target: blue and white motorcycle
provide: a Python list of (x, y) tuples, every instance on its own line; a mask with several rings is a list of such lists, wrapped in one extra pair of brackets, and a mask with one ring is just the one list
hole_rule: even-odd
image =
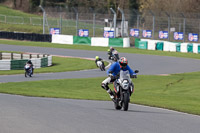
[[(119, 78), (113, 83), (114, 85), (114, 97), (115, 103), (114, 101), (115, 109), (120, 110), (122, 107), (124, 111), (127, 111), (129, 106), (130, 98), (131, 95), (133, 91), (133, 86), (131, 78), (137, 78), (137, 75), (132, 75), (134, 76), (130, 77), (130, 74), (128, 70), (126, 71), (122, 71), (121, 69), (119, 76)], [(140, 71), (136, 70), (135, 69), (135, 73), (137, 73)]]

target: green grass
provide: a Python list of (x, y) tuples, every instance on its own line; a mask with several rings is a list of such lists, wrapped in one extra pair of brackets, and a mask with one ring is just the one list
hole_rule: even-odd
[[(131, 102), (133, 103), (159, 107), (170, 109), (188, 113), (200, 115), (200, 90), (199, 88), (200, 84), (199, 80), (200, 76), (200, 71), (195, 73), (179, 74), (175, 74), (168, 76), (149, 76), (139, 75), (137, 79), (133, 79), (135, 86), (135, 91), (131, 98)], [(77, 79), (66, 79), (54, 80), (38, 81), (28, 82), (6, 83), (0, 83), (0, 92), (3, 93), (16, 94), (21, 95), (41, 97), (48, 97), (63, 98), (78, 99), (101, 100), (110, 100), (109, 96), (108, 96), (107, 92), (100, 87), (101, 82), (103, 81), (105, 77), (99, 78)], [(109, 86), (113, 89), (112, 85)]]
[(13, 16), (28, 17), (38, 17), (38, 15), (30, 14), (22, 12), (23, 11), (14, 10), (8, 7), (4, 6), (0, 4), (0, 14), (2, 15)]
[[(104, 54), (107, 54), (107, 51), (108, 47), (87, 46), (88, 45), (71, 45), (55, 44), (47, 42), (36, 42), (24, 41), (6, 40), (0, 40), (0, 43), (3, 44), (16, 45), (25, 46), (29, 46), (46, 47), (56, 48), (73, 49), (90, 50), (101, 51), (105, 51), (106, 53)], [(127, 53), (144, 54), (152, 55), (167, 56), (182, 57), (187, 58), (191, 58), (200, 59), (200, 55), (199, 54), (191, 53), (186, 53), (174, 52), (170, 52), (154, 50), (146, 50), (134, 48), (121, 48), (119, 47), (115, 49), (117, 49), (119, 53)]]
[[(57, 72), (74, 71), (89, 69), (92, 69), (97, 68), (95, 62), (93, 60), (89, 60), (76, 58), (69, 58), (57, 57), (53, 57), (52, 62), (53, 60), (53, 65), (49, 67), (39, 68), (34, 70), (34, 73), (42, 73)], [(7, 75), (16, 74), (20, 74), (24, 73), (24, 70), (2, 70), (1, 72), (0, 70), (0, 75)], [(104, 63), (108, 64), (107, 62)]]
[(17, 32), (21, 32), (22, 27), (23, 25), (23, 32), (32, 33), (38, 33), (42, 34), (43, 33), (43, 29), (42, 26), (37, 26), (29, 25), (15, 24), (10, 24), (0, 23), (0, 30), (2, 31), (13, 32), (13, 31)]
[[(44, 17), (34, 14), (25, 13), (20, 11), (9, 8), (2, 5), (0, 5), (0, 30), (3, 31), (18, 32), (37, 33), (42, 34), (43, 32), (43, 25), (42, 18)], [(62, 34), (75, 35), (76, 35), (76, 24), (75, 20), (62, 19)], [(46, 25), (45, 29), (45, 33), (48, 34), (49, 32), (49, 28), (50, 27), (59, 28), (60, 28), (58, 23), (60, 20), (60, 18), (52, 18), (48, 17), (48, 24), (49, 26), (48, 28)], [(91, 24), (79, 21), (79, 29), (83, 28), (84, 29), (89, 29), (90, 33), (89, 31), (90, 36), (93, 36), (93, 24)], [(100, 25), (96, 24), (95, 27), (95, 35), (98, 36), (103, 36), (103, 25)]]

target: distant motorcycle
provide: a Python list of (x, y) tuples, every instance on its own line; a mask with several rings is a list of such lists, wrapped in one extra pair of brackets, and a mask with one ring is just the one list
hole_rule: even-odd
[[(127, 111), (129, 106), (130, 99), (130, 95), (133, 90), (131, 89), (133, 89), (131, 85), (132, 84), (129, 71), (122, 71), (121, 69), (119, 76), (119, 77), (114, 83), (114, 89), (115, 87), (114, 95), (115, 103), (114, 101), (115, 109), (120, 110), (122, 107), (124, 111)], [(135, 73), (137, 73), (140, 71), (136, 70)], [(135, 74), (134, 78), (137, 78)]]
[(103, 62), (101, 61), (97, 61), (97, 66), (99, 67), (101, 71), (105, 71), (105, 67)]
[(107, 58), (110, 60), (115, 61), (119, 60), (119, 55), (117, 51), (115, 50), (112, 54), (108, 53), (109, 57)]
[(25, 73), (25, 77), (30, 76), (28, 77), (32, 77), (33, 72), (33, 68), (32, 68), (31, 64), (26, 64), (24, 67)]

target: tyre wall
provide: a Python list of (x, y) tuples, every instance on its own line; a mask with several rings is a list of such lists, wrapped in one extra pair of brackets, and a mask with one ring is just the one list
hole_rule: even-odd
[(48, 34), (40, 34), (30, 33), (26, 33), (12, 32), (0, 31), (0, 38), (5, 39), (21, 40), (34, 41), (47, 42), (51, 42), (52, 38), (52, 36)]
[(24, 66), (29, 59), (31, 60), (34, 66), (32, 67), (36, 68), (47, 67), (52, 65), (52, 56), (48, 55), (38, 54), (24, 54), (8, 53), (0, 53), (0, 70), (23, 70), (24, 68)]

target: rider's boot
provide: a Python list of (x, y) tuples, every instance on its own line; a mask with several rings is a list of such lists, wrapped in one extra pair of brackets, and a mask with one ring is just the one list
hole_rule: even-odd
[(114, 94), (110, 88), (109, 89), (108, 85), (102, 84), (101, 87), (105, 89), (108, 93), (109, 94), (111, 99), (112, 99), (113, 103), (114, 101), (115, 103)]

